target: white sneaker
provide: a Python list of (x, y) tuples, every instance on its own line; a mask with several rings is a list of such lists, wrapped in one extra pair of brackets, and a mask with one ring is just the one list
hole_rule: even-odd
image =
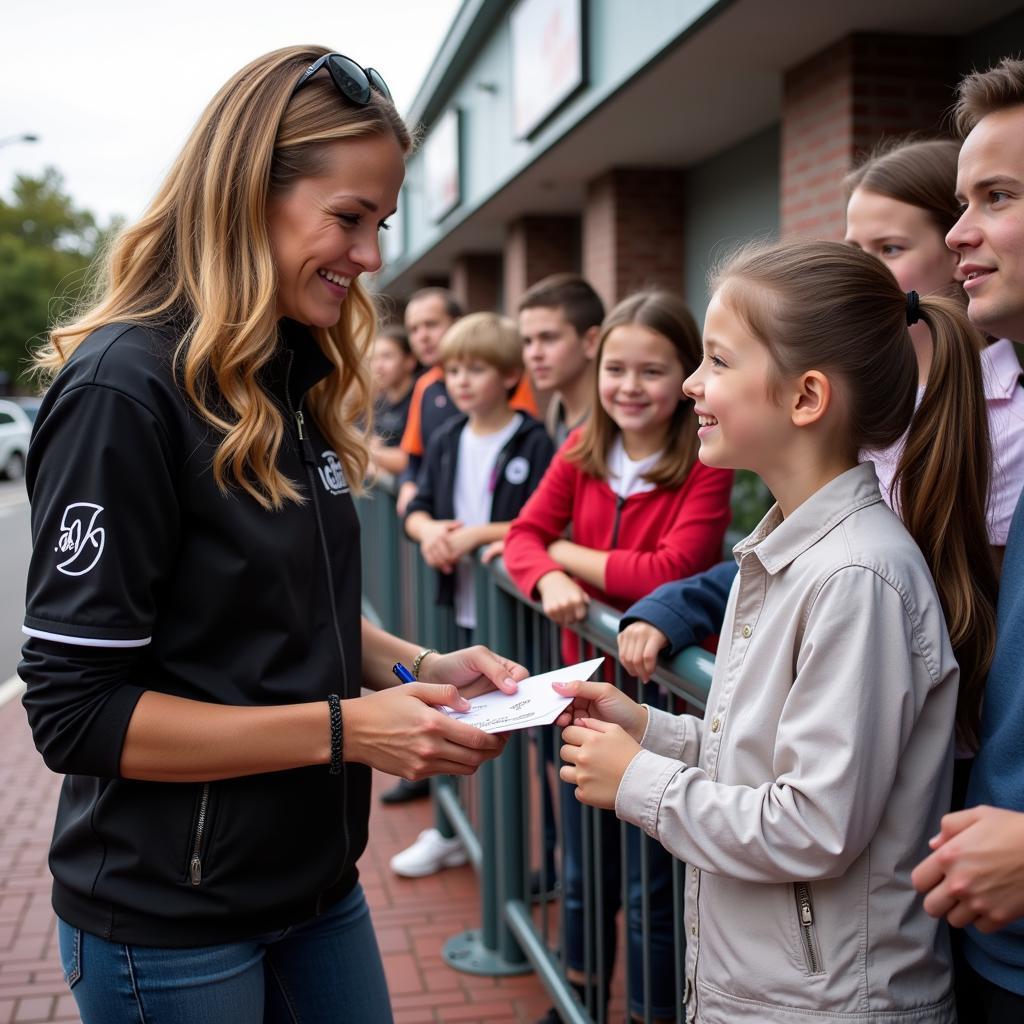
[(467, 863), (468, 857), (461, 840), (456, 837), (450, 839), (443, 837), (436, 828), (428, 828), (422, 832), (411, 846), (393, 856), (390, 861), (390, 867), (395, 874), (404, 877), (423, 877), (437, 872), (443, 868), (460, 866)]

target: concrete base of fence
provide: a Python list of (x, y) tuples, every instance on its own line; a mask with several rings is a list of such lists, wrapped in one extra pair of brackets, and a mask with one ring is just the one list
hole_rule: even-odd
[(531, 973), (534, 966), (527, 961), (512, 962), (503, 958), (498, 951), (486, 948), (481, 930), (471, 929), (453, 937), (444, 943), (442, 954), (444, 961), (451, 967), (464, 973), (489, 976), (510, 976)]

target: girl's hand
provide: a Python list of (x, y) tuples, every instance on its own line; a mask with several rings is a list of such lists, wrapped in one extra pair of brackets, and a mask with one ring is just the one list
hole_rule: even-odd
[(593, 719), (583, 719), (579, 723), (564, 730), (560, 756), (565, 763), (559, 770), (561, 780), (576, 786), (575, 795), (580, 802), (600, 808), (614, 809), (616, 796), (621, 780), (633, 758), (642, 748), (621, 726)]
[(525, 667), (498, 655), (481, 645), (477, 645), (447, 654), (430, 654), (421, 662), (420, 677), (421, 681), (434, 684), (452, 684), (464, 697), (473, 697), (497, 689), (508, 694), (514, 694), (518, 688), (518, 682), (530, 675)]
[(504, 748), (505, 740), (448, 717), (437, 706), (466, 710), (468, 704), (454, 685), (431, 685), (420, 682), (395, 687), (342, 702), (343, 754), (345, 760), (362, 763), (409, 780), (415, 780), (438, 774), (471, 775), (481, 763), (497, 756)]
[(563, 572), (553, 571), (544, 575), (536, 585), (541, 597), (544, 614), (559, 625), (566, 626), (585, 618), (589, 599), (585, 591)]
[(611, 684), (604, 682), (571, 681), (553, 683), (553, 688), (563, 696), (574, 696), (573, 703), (555, 719), (554, 725), (563, 728), (586, 719), (595, 719), (621, 727), (636, 743), (640, 743), (647, 727), (648, 714), (645, 706), (638, 704)]
[(482, 552), (481, 557), (483, 564), (489, 564), (497, 558), (503, 556), (505, 540), (501, 539), (492, 542), (485, 547)]
[(648, 682), (656, 667), (659, 652), (668, 645), (668, 637), (661, 631), (647, 622), (638, 621), (630, 624), (618, 636), (619, 660), (626, 672), (644, 682)]
[(450, 574), (458, 557), (453, 552), (450, 540), (450, 534), (462, 526), (458, 520), (437, 520), (423, 525), (420, 544), (423, 557), (426, 563), (431, 567), (446, 574)]

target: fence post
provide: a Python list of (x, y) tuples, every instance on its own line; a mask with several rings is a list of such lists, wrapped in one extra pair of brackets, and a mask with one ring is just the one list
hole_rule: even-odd
[[(503, 912), (512, 871), (512, 888), (521, 896), (524, 872), (522, 857), (523, 800), (517, 797), (522, 753), (521, 736), (514, 736), (500, 757), (481, 766), (477, 773), (480, 788), (479, 811), (479, 837), (481, 853), (479, 868), (482, 920), (482, 927), (461, 933), (448, 940), (443, 947), (443, 957), (450, 966), (466, 973), (493, 976), (504, 976), (528, 973), (533, 970), (505, 921)], [(479, 641), (499, 653), (515, 651), (514, 602), (494, 586), (490, 574), (476, 561), (474, 566), (478, 619), (477, 636)]]

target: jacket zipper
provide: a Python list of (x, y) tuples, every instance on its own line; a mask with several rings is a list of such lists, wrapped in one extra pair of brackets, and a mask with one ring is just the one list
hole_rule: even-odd
[(611, 540), (609, 546), (609, 550), (615, 549), (617, 545), (622, 510), (627, 498), (620, 496), (616, 496), (616, 503)]
[(210, 783), (204, 783), (202, 788), (199, 811), (194, 832), (189, 870), (191, 884), (198, 887), (202, 880), (201, 843), (206, 824), (210, 789)]
[(794, 889), (799, 918), (800, 928), (806, 962), (809, 973), (813, 975), (824, 973), (823, 967), (818, 949), (814, 927), (814, 917), (809, 884), (804, 882), (794, 883)]
[[(285, 397), (296, 423), (300, 445), (300, 459), (305, 464), (310, 490), (310, 496), (314, 509), (327, 580), (333, 627), (340, 660), (342, 679), (341, 695), (346, 697), (348, 690), (348, 679), (346, 659), (338, 618), (336, 596), (329, 553), (318, 496), (315, 459), (311, 456), (309, 462), (305, 457), (309, 443), (304, 430), (304, 418), (300, 401), (298, 407), (292, 403), (290, 388), (290, 374), (294, 358), (290, 351), (285, 379)], [(341, 779), (342, 783), (343, 805), (341, 816), (346, 854), (346, 859), (351, 846), (346, 808), (347, 784), (347, 775), (343, 759)], [(321, 914), (323, 893), (317, 896), (316, 915)]]

